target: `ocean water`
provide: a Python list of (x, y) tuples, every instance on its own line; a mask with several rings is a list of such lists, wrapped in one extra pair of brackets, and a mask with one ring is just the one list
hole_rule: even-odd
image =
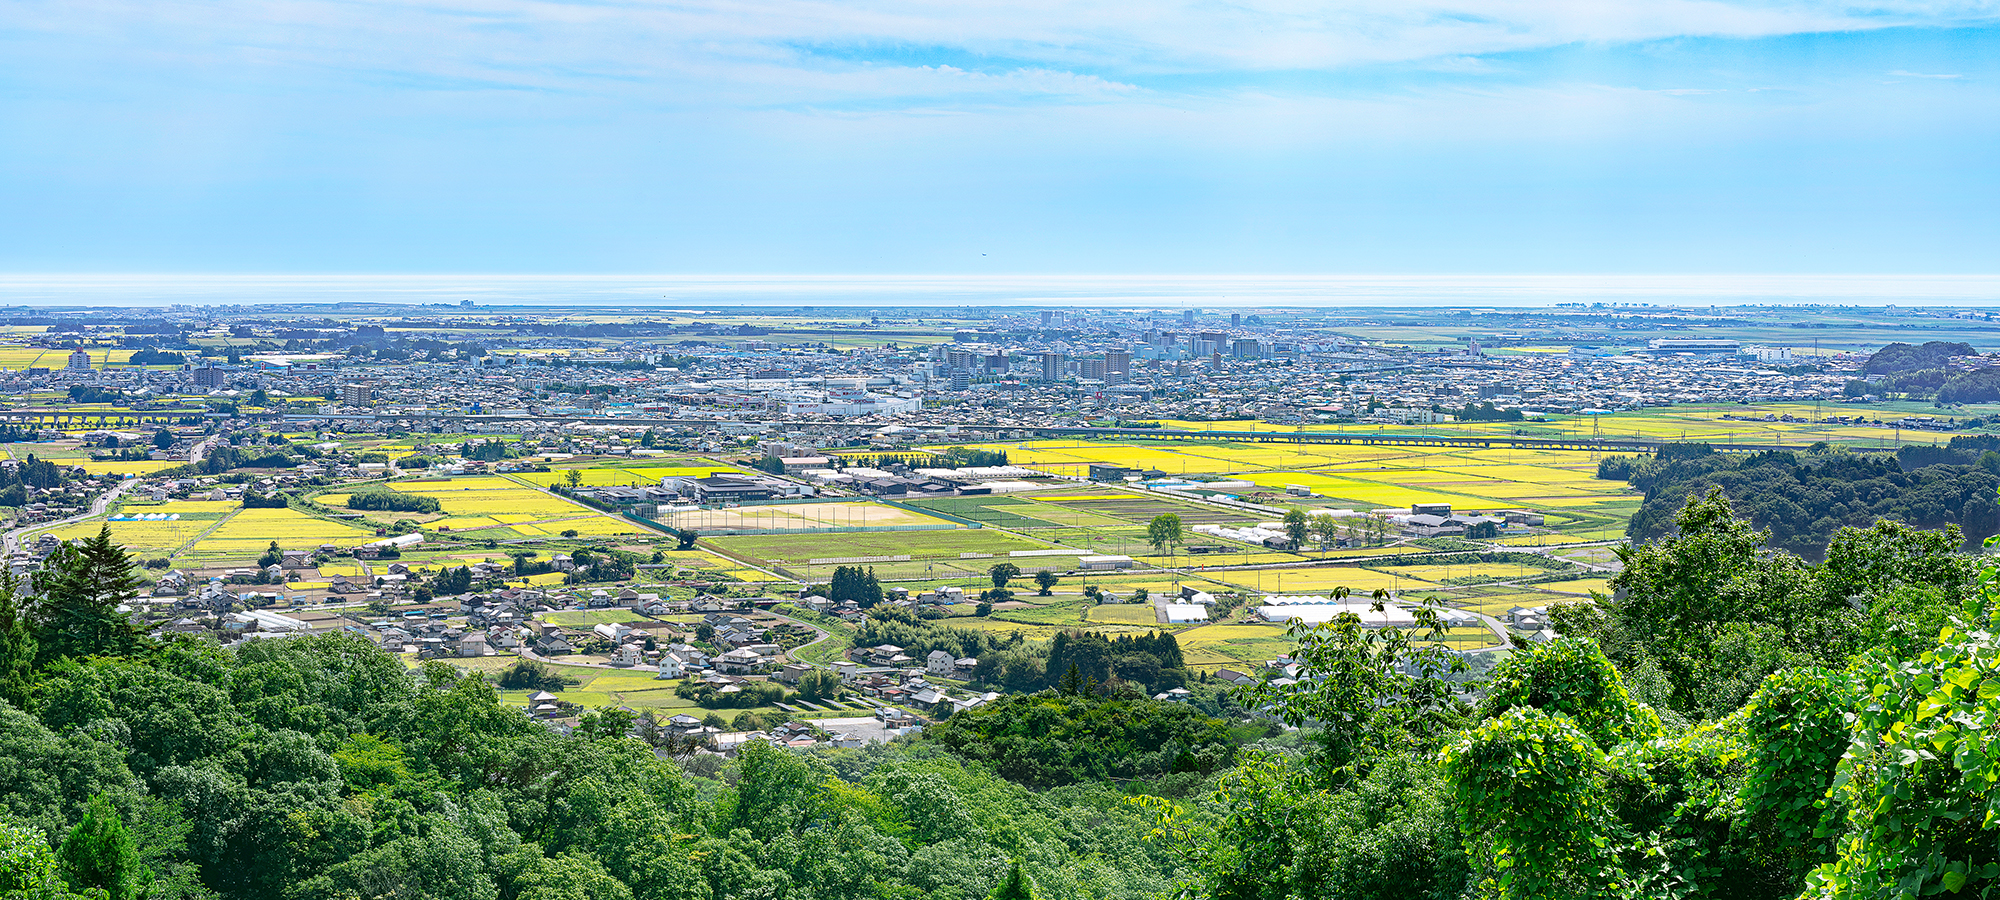
[(255, 275), (0, 275), (0, 307), (56, 308), (377, 303), (399, 305), (475, 303), (482, 307), (658, 309), (663, 312), (758, 306), (868, 308), (1036, 307), (1130, 309), (1232, 308), (1531, 307), (1576, 303), (1637, 304), (1695, 308), (1759, 305), (1901, 306), (1990, 309), (2000, 305), (2000, 275), (1733, 275), (1548, 274), (1544, 275), (1050, 275), (1037, 276), (865, 275)]

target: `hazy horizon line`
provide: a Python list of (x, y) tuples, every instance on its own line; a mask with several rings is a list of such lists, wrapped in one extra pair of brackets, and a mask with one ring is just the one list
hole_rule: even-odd
[(2000, 273), (1219, 273), (969, 274), (539, 273), (0, 273), (0, 305), (98, 306), (273, 305), (366, 302), (405, 304), (473, 302), (491, 306), (630, 306), (680, 303), (770, 306), (1072, 306), (1081, 302), (1173, 308), (1271, 306), (1299, 307), (1392, 305), (1529, 307), (1565, 303), (1647, 303), (1659, 305), (1988, 305), (2000, 300)]

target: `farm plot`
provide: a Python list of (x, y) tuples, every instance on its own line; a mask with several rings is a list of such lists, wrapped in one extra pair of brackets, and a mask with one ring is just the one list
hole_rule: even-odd
[(134, 554), (144, 556), (162, 556), (169, 555), (213, 525), (215, 520), (195, 520), (184, 517), (176, 521), (130, 521), (108, 522), (100, 519), (71, 524), (45, 531), (62, 540), (93, 537), (104, 527), (109, 527), (113, 541), (125, 547)]
[(1051, 495), (1035, 498), (1040, 503), (1084, 511), (1127, 523), (1145, 523), (1162, 514), (1171, 513), (1179, 516), (1185, 524), (1237, 524), (1257, 521), (1257, 516), (1220, 507), (1182, 503), (1129, 493), (1073, 496)]
[(1286, 635), (1286, 626), (1263, 624), (1214, 624), (1194, 628), (1177, 633), (1176, 637), (1187, 665), (1211, 671), (1218, 668), (1235, 668), (1241, 670), (1247, 665), (1261, 665), (1264, 661), (1289, 654), (1294, 648), (1294, 642)]
[(1493, 562), (1448, 565), (1379, 566), (1375, 570), (1388, 574), (1438, 583), (1447, 583), (1450, 579), (1469, 578), (1483, 578), (1495, 580), (1508, 580), (1546, 575), (1549, 570), (1516, 563)]
[(218, 528), (188, 550), (190, 556), (257, 556), (274, 540), (285, 549), (305, 549), (323, 544), (350, 545), (373, 539), (373, 532), (313, 517), (291, 509), (245, 509), (227, 519)]
[(661, 513), (661, 521), (676, 528), (697, 530), (702, 533), (888, 527), (919, 527), (956, 528), (956, 523), (886, 504), (870, 502), (833, 502), (759, 505), (717, 509), (699, 509), (676, 513)]
[[(1048, 549), (1048, 545), (1019, 536), (987, 529), (942, 531), (834, 533), (723, 536), (705, 540), (726, 551), (773, 564), (801, 566), (814, 559), (825, 559), (909, 555), (914, 560), (956, 560), (964, 553), (991, 553), (1003, 559), (1008, 551)], [(982, 558), (967, 561), (982, 571), (996, 560)]]
[(1087, 617), (1090, 622), (1131, 625), (1155, 625), (1158, 621), (1157, 609), (1151, 602), (1145, 603), (1101, 604), (1089, 607)]
[(1541, 583), (1534, 586), (1540, 589), (1568, 594), (1586, 595), (1592, 592), (1610, 594), (1609, 580), (1602, 578), (1583, 578), (1571, 580)]
[(1429, 590), (1435, 585), (1417, 578), (1349, 566), (1322, 566), (1320, 567), (1255, 569), (1235, 570), (1216, 573), (1210, 576), (1236, 585), (1269, 594), (1324, 594), (1337, 587), (1345, 587), (1356, 594), (1366, 594), (1377, 589), (1400, 590)]
[(168, 460), (82, 460), (75, 463), (93, 476), (112, 473), (130, 476), (145, 475), (186, 464), (184, 461)]
[(673, 466), (666, 465), (641, 467), (635, 464), (619, 467), (576, 467), (556, 468), (546, 472), (519, 473), (513, 477), (544, 487), (567, 483), (567, 472), (573, 469), (580, 472), (580, 486), (656, 486), (663, 477), (705, 477), (718, 473), (734, 473), (740, 470), (726, 465)]
[(159, 503), (150, 503), (130, 501), (121, 504), (119, 512), (128, 515), (177, 515), (184, 519), (217, 520), (241, 508), (237, 501), (183, 500), (170, 500)]
[[(432, 497), (438, 501), (445, 516), (425, 522), (426, 527), (478, 537), (550, 536), (569, 530), (592, 535), (608, 535), (645, 533), (640, 526), (500, 477), (471, 477), (450, 479), (394, 482), (388, 486), (398, 492)], [(371, 518), (427, 518), (403, 513), (380, 513)], [(320, 500), (330, 504), (344, 503), (344, 495), (327, 495)]]
[(1046, 505), (1040, 505), (1006, 496), (974, 496), (972, 497), (942, 498), (912, 501), (909, 505), (957, 516), (992, 526), (1017, 529), (1050, 527), (1063, 524), (1052, 518), (1042, 518), (1037, 511), (1052, 508)]

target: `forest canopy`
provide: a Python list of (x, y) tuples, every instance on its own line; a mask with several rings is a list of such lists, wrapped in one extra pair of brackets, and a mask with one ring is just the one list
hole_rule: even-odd
[(1939, 458), (1913, 458), (1914, 468), (1888, 453), (1854, 453), (1831, 449), (1804, 452), (1774, 451), (1743, 454), (1707, 453), (1705, 445), (1666, 445), (1652, 457), (1609, 457), (1600, 464), (1600, 477), (1627, 480), (1645, 496), (1628, 525), (1628, 535), (1637, 544), (1657, 540), (1671, 532), (1677, 511), (1691, 498), (1719, 488), (1755, 527), (1770, 530), (1770, 544), (1811, 559), (1819, 559), (1838, 528), (1867, 526), (1880, 519), (1891, 519), (1929, 530), (1956, 526), (1969, 546), (2000, 531), (2000, 454), (1996, 454), (1993, 467), (1983, 466), (1969, 453), (1951, 452)]

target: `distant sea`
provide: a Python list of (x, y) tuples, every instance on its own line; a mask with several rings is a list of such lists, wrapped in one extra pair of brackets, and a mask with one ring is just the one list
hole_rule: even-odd
[(766, 307), (910, 308), (1031, 307), (1119, 309), (1472, 307), (1518, 308), (1581, 303), (1659, 305), (1695, 308), (1753, 305), (1817, 305), (1988, 308), (2000, 306), (2000, 275), (1220, 275), (874, 276), (596, 275), (128, 275), (0, 275), (0, 308), (157, 307), (176, 305), (458, 304), (467, 299), (482, 307), (659, 309), (696, 312), (719, 308)]

